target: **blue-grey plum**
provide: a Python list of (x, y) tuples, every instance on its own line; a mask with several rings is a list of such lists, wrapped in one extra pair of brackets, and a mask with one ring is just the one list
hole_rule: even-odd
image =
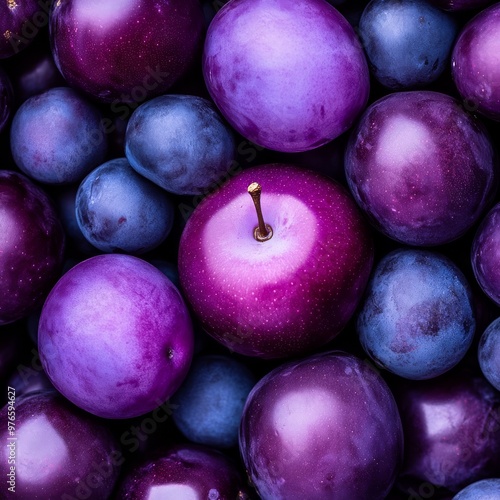
[(496, 389), (500, 390), (500, 318), (498, 318), (490, 324), (482, 334), (478, 348), (478, 356), (480, 367), (484, 375), (488, 380)]
[(475, 330), (475, 319), (470, 288), (461, 271), (447, 258), (438, 254), (420, 250), (396, 250), (387, 255), (378, 265), (369, 283), (364, 303), (358, 317), (357, 328), (362, 346), (368, 354), (377, 364), (402, 377), (413, 379), (433, 378), (449, 370), (461, 360), (472, 343)]
[(13, 100), (11, 83), (5, 72), (0, 68), (0, 131), (1, 133), (7, 123), (11, 113), (12, 101)]
[(78, 182), (94, 168), (104, 161), (107, 149), (107, 140), (102, 128), (100, 112), (84, 98), (71, 88), (57, 87), (36, 96), (31, 97), (21, 105), (14, 117), (11, 129), (11, 147), (14, 160), (19, 168), (30, 177), (43, 183), (58, 184)]
[(207, 193), (227, 174), (236, 155), (236, 148), (232, 132), (219, 115), (213, 105), (204, 98), (184, 95), (165, 95), (152, 100), (142, 105), (134, 111), (127, 126), (126, 139), (126, 155), (132, 166), (139, 173), (170, 192), (182, 195), (193, 195)]
[(105, 252), (119, 251), (129, 253), (140, 254), (155, 248), (165, 240), (173, 226), (174, 208), (166, 192), (134, 171), (124, 157), (106, 162), (88, 175), (81, 184), (77, 192), (75, 208), (78, 225), (86, 239), (97, 248)]
[(471, 484), (459, 492), (458, 494), (454, 496), (452, 500), (498, 500), (500, 497), (500, 480), (498, 477), (493, 479), (485, 479)]
[(426, 85), (436, 80), (443, 72), (447, 66), (449, 56), (457, 31), (457, 26), (453, 17), (424, 0), (372, 0), (366, 7), (360, 20), (359, 33), (374, 76), (382, 85), (392, 89), (406, 88)]
[(194, 360), (188, 376), (181, 387), (173, 397), (172, 402), (178, 406), (173, 416), (174, 421), (186, 438), (195, 443), (222, 448), (228, 448), (238, 445), (238, 430), (245, 402), (249, 393), (257, 381), (255, 377), (245, 365), (227, 356), (211, 355), (200, 357)]

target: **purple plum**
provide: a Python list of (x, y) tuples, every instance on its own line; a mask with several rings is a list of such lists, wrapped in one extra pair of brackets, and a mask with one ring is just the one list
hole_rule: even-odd
[(377, 101), (369, 107), (352, 133), (346, 152), (345, 165), (348, 184), (357, 202), (380, 231), (397, 241), (418, 246), (429, 246), (447, 243), (463, 235), (477, 220), (494, 193), (496, 187), (494, 151), (487, 133), (482, 125), (462, 109), (457, 101), (444, 94), (428, 91), (415, 91), (391, 94)]
[(396, 394), (404, 430), (405, 444), (405, 462), (398, 482), (401, 488), (407, 491), (417, 489), (424, 482), (456, 492), (472, 482), (497, 475), (500, 467), (500, 394), (483, 377), (467, 372), (452, 372), (431, 381), (407, 382), (398, 388)]
[(500, 481), (499, 477), (494, 479), (485, 479), (474, 483), (468, 486), (453, 497), (453, 500), (498, 500), (500, 497)]
[(58, 277), (61, 269), (64, 251), (64, 233), (55, 209), (44, 191), (35, 185), (24, 175), (9, 171), (0, 171), (0, 284), (0, 325), (13, 322), (27, 315), (43, 301)]
[[(4, 444), (0, 464), (0, 473), (5, 480), (4, 492), (11, 484), (11, 466), (15, 467), (13, 484), (15, 493), (14, 498), (22, 500), (68, 498), (83, 498), (91, 500), (100, 500), (109, 498), (123, 461), (119, 447), (109, 430), (94, 418), (75, 407), (56, 393), (33, 393), (16, 399), (13, 406), (6, 405), (0, 412), (0, 417), (4, 424), (0, 432), (0, 438)], [(13, 413), (12, 407), (15, 408), (15, 426), (9, 427)], [(16, 392), (9, 391), (9, 399)], [(12, 435), (8, 429), (14, 429)], [(13, 458), (14, 462), (10, 462), (8, 458)]]
[(369, 73), (364, 53), (353, 29), (342, 15), (324, 0), (236, 0), (227, 4), (217, 13), (208, 30), (204, 52), (203, 71), (209, 92), (224, 116), (239, 133), (256, 144), (279, 151), (298, 152), (319, 147), (346, 131), (365, 107), (369, 92)]
[(480, 367), (482, 372), (488, 381), (498, 390), (500, 390), (500, 318), (497, 318), (486, 328), (481, 337), (478, 348), (478, 358)]
[(13, 98), (12, 91), (12, 87), (9, 79), (6, 73), (0, 68), (0, 134), (5, 127), (11, 114), (12, 104)]
[[(369, 227), (351, 197), (338, 183), (311, 171), (284, 164), (269, 164), (248, 169), (233, 178), (212, 195), (201, 201), (186, 225), (179, 245), (179, 276), (186, 297), (207, 332), (224, 345), (241, 354), (266, 358), (285, 357), (315, 349), (333, 339), (351, 318), (367, 284), (373, 261), (373, 242)], [(247, 188), (261, 184), (264, 222), (272, 229), (271, 237), (261, 242), (256, 238), (257, 214)]]
[(466, 101), (469, 107), (496, 121), (500, 121), (500, 39), (499, 35), (500, 29), (500, 3), (496, 3), (478, 14), (467, 24), (460, 34), (452, 54), (452, 75), (459, 92)]
[(496, 304), (500, 305), (500, 203), (497, 203), (490, 211), (483, 220), (477, 231), (472, 245), (471, 258), (474, 274), (478, 282), (482, 289)]
[(290, 362), (275, 369), (258, 382), (247, 398), (240, 427), (240, 450), (251, 481), (263, 500), (288, 499), (332, 499), (383, 500), (391, 488), (403, 459), (403, 437), (400, 419), (394, 398), (385, 382), (370, 365), (351, 355), (340, 351), (333, 351), (316, 355), (297, 362)]
[(49, 12), (51, 1), (43, 0), (6, 0), (0, 3), (0, 59), (11, 57), (28, 47), (39, 32), (41, 28), (48, 24)]
[(192, 444), (176, 445), (132, 468), (124, 478), (118, 492), (118, 498), (125, 500), (162, 499), (173, 499), (193, 500), (197, 499), (218, 500), (244, 500), (249, 499), (248, 489), (240, 473), (232, 462), (224, 455), (218, 451)]
[(90, 94), (99, 100), (116, 104), (120, 102), (140, 103), (148, 98), (165, 93), (189, 68), (199, 50), (204, 26), (203, 12), (199, 0), (159, 0), (154, 2), (143, 0), (69, 0), (55, 3), (51, 12), (50, 27), (51, 40), (56, 63), (62, 74), (71, 85)]
[(78, 264), (63, 276), (49, 294), (42, 311), (39, 326), (39, 347), (42, 364), (53, 385), (73, 403), (91, 413), (106, 418), (128, 418), (141, 415), (161, 405), (179, 386), (187, 374), (193, 353), (193, 335), (191, 322), (187, 309), (179, 292), (163, 273), (147, 262), (132, 256), (115, 254), (96, 256)]

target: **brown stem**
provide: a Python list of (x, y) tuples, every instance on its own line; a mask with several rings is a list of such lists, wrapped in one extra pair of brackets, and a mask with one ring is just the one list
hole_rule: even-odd
[(256, 240), (261, 242), (269, 240), (273, 236), (273, 231), (270, 225), (266, 224), (263, 217), (262, 212), (260, 198), (261, 200), (261, 194), (262, 188), (258, 183), (254, 182), (248, 186), (248, 191), (251, 196), (254, 203), (257, 214), (258, 222), (258, 226), (254, 230), (254, 237)]

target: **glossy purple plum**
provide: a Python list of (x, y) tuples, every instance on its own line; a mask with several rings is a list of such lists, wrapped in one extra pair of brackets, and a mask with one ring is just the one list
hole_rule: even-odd
[[(269, 164), (245, 170), (199, 204), (185, 226), (179, 249), (179, 272), (181, 284), (187, 298), (206, 331), (228, 348), (244, 355), (266, 358), (286, 357), (322, 346), (336, 336), (352, 316), (367, 283), (373, 260), (373, 245), (370, 231), (353, 201), (339, 184), (314, 172), (285, 164)], [(258, 241), (253, 234), (257, 224), (256, 210), (247, 189), (253, 182), (262, 185), (262, 207), (265, 223), (272, 228), (272, 237), (266, 241)]]
[(42, 302), (59, 276), (64, 252), (64, 233), (56, 212), (45, 192), (35, 185), (24, 175), (9, 171), (0, 171), (0, 284), (0, 325), (15, 321), (25, 316)]
[(200, 47), (204, 24), (202, 8), (198, 0), (161, 0), (153, 2), (142, 0), (66, 0), (54, 4), (51, 14), (50, 31), (54, 56), (59, 69), (69, 83), (102, 101), (118, 103), (125, 102), (141, 103), (148, 98), (165, 93), (189, 68)]
[(18, 53), (30, 45), (42, 27), (48, 25), (49, 11), (51, 2), (44, 0), (6, 0), (0, 3), (0, 59), (8, 58)]
[(107, 138), (102, 128), (102, 117), (99, 111), (79, 93), (68, 87), (57, 87), (30, 98), (22, 104), (15, 114), (11, 128), (11, 151), (16, 164), (25, 174), (38, 181), (53, 184), (75, 183), (80, 181), (92, 170), (103, 162), (107, 151)]
[(324, 0), (236, 0), (227, 4), (219, 11), (210, 25), (205, 43), (203, 69), (208, 90), (224, 116), (239, 133), (256, 144), (279, 151), (297, 152), (316, 148), (337, 137), (349, 128), (367, 103), (369, 91), (369, 73), (364, 53), (353, 29), (342, 15)]
[(298, 362), (292, 362), (278, 367), (262, 379), (250, 393), (245, 406), (240, 428), (240, 450), (251, 481), (263, 500), (288, 499), (332, 499), (383, 500), (390, 490), (395, 479), (403, 457), (403, 437), (400, 418), (393, 396), (383, 380), (370, 365), (351, 355), (338, 351), (316, 355)]
[(13, 97), (11, 84), (9, 79), (5, 72), (0, 68), (0, 134), (5, 127), (11, 114)]
[[(0, 472), (4, 480), (4, 492), (9, 486), (11, 466), (15, 467), (14, 480), (15, 492), (12, 496), (21, 500), (31, 500), (41, 498), (84, 498), (92, 500), (101, 500), (109, 497), (120, 470), (120, 466), (123, 460), (118, 444), (108, 429), (95, 419), (80, 410), (55, 393), (36, 393), (15, 399), (15, 425), (14, 436), (9, 435), (8, 428), (9, 405), (5, 406), (0, 413), (4, 425), (0, 432), (0, 437), (3, 443), (0, 464)], [(14, 464), (9, 462), (9, 458), (14, 458)], [(9, 438), (16, 437), (15, 441)]]
[(398, 482), (403, 489), (417, 488), (424, 482), (456, 492), (472, 482), (497, 475), (500, 465), (500, 394), (482, 377), (470, 373), (456, 372), (433, 380), (408, 383), (399, 388), (397, 398), (404, 430), (405, 444), (405, 462)]
[(187, 444), (174, 446), (159, 454), (132, 468), (124, 478), (118, 492), (118, 498), (125, 500), (138, 500), (155, 498), (192, 500), (196, 499), (219, 500), (249, 500), (248, 489), (240, 473), (231, 461), (218, 451), (196, 445)]
[(500, 203), (497, 203), (490, 211), (483, 220), (477, 231), (472, 245), (471, 256), (471, 260), (474, 274), (478, 282), (482, 289), (496, 304), (500, 305)]
[(428, 90), (392, 94), (377, 101), (369, 107), (352, 133), (346, 152), (345, 165), (348, 184), (357, 202), (380, 231), (398, 241), (415, 246), (429, 246), (447, 243), (459, 237), (474, 224), (491, 198), (496, 185), (494, 151), (484, 127), (463, 109), (452, 97)]
[(193, 335), (190, 317), (181, 295), (172, 283), (161, 272), (143, 260), (127, 255), (101, 255), (89, 259), (75, 266), (62, 277), (50, 293), (43, 308), (39, 325), (39, 348), (42, 364), (53, 385), (72, 402), (89, 412), (105, 418), (129, 418), (143, 414), (156, 408), (172, 395), (187, 374), (193, 351)]
[(498, 35), (500, 31), (500, 4), (497, 3), (482, 11), (469, 22), (462, 31), (455, 45), (452, 55), (452, 75), (459, 92), (466, 101), (469, 107), (496, 121), (500, 121), (500, 39)]

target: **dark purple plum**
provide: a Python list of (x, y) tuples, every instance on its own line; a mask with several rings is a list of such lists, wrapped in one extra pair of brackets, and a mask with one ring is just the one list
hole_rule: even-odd
[(0, 473), (5, 480), (4, 491), (7, 489), (11, 464), (7, 461), (10, 456), (15, 455), (15, 498), (22, 500), (68, 498), (83, 498), (94, 500), (109, 498), (120, 470), (120, 466), (123, 460), (118, 444), (108, 429), (95, 419), (75, 407), (55, 393), (34, 393), (15, 400), (15, 441), (10, 439), (8, 425), (9, 406), (7, 405), (1, 410), (0, 417), (4, 424), (0, 432), (0, 438), (4, 444), (0, 466)]
[(64, 232), (54, 207), (44, 191), (35, 185), (24, 175), (9, 171), (0, 171), (0, 284), (0, 325), (13, 322), (27, 315), (43, 301), (60, 274), (64, 251)]
[(15, 114), (11, 129), (11, 147), (13, 158), (17, 165), (25, 174), (38, 181), (53, 184), (61, 184), (79, 182), (94, 168), (104, 161), (107, 148), (107, 140), (101, 125), (102, 117), (98, 110), (72, 88), (59, 87), (30, 98), (24, 102)]
[(32, 96), (45, 92), (55, 87), (65, 86), (65, 82), (55, 63), (51, 52), (48, 47), (35, 45), (19, 56), (9, 61), (9, 74), (16, 92), (15, 93), (16, 101), (20, 104)]
[(465, 355), (473, 340), (475, 329), (475, 321), (471, 289), (460, 269), (450, 259), (435, 253), (419, 250), (396, 250), (385, 256), (378, 265), (370, 281), (357, 321), (357, 328), (362, 346), (367, 353), (377, 364), (402, 377), (412, 379), (427, 379), (441, 375), (456, 365)]
[(48, 24), (50, 1), (40, 0), (6, 0), (0, 3), (0, 59), (11, 57), (28, 47), (39, 32), (40, 28)]
[(489, 382), (498, 390), (500, 390), (500, 318), (498, 318), (490, 324), (482, 334), (478, 348), (478, 356), (479, 362), (482, 372)]
[(256, 144), (278, 151), (297, 152), (319, 147), (345, 132), (352, 124), (367, 103), (369, 91), (369, 72), (364, 53), (353, 29), (342, 15), (324, 0), (298, 0), (290, 2), (282, 0), (238, 0), (226, 4), (217, 14), (210, 25), (205, 43), (203, 69), (208, 90), (224, 116), (239, 133)]
[(471, 256), (471, 260), (474, 274), (481, 288), (496, 304), (500, 305), (500, 203), (497, 203), (490, 211), (483, 220), (477, 231), (472, 245)]
[(470, 115), (450, 96), (430, 91), (397, 92), (381, 99), (370, 106), (351, 135), (346, 154), (345, 165), (348, 184), (356, 200), (378, 229), (391, 238), (404, 243), (419, 246), (429, 246), (447, 243), (463, 235), (479, 217), (494, 193), (496, 168), (493, 148), (484, 127)]
[(35, 368), (21, 364), (18, 366), (16, 371), (8, 379), (7, 386), (15, 388), (16, 397), (25, 396), (37, 392), (56, 392), (55, 389), (43, 370), (39, 369), (35, 364)]
[(2, 132), (6, 125), (11, 114), (13, 102), (13, 98), (12, 89), (11, 83), (6, 73), (0, 68), (0, 133)]
[(466, 372), (454, 372), (430, 381), (407, 382), (397, 390), (397, 399), (403, 424), (405, 443), (405, 461), (398, 482), (402, 490), (417, 489), (424, 482), (456, 492), (475, 481), (497, 475), (500, 467), (500, 394), (482, 377)]
[(181, 295), (172, 283), (158, 270), (143, 260), (127, 255), (100, 255), (80, 263), (67, 272), (53, 288), (44, 305), (39, 325), (39, 348), (42, 364), (53, 385), (73, 403), (91, 413), (106, 418), (129, 418), (147, 413), (160, 405), (175, 392), (187, 374), (193, 353), (193, 335), (190, 317)]
[(424, 0), (372, 0), (363, 11), (359, 26), (359, 34), (374, 76), (382, 85), (391, 89), (400, 89), (427, 85), (436, 80), (448, 66), (450, 53), (457, 31), (457, 26), (453, 17)]
[(499, 61), (500, 43), (498, 34), (500, 30), (500, 3), (497, 3), (482, 11), (469, 22), (462, 31), (455, 45), (452, 55), (452, 76), (461, 95), (466, 101), (469, 107), (496, 121), (500, 121), (500, 65)]
[(51, 12), (50, 27), (51, 40), (56, 64), (67, 81), (72, 85), (102, 101), (118, 103), (122, 101), (139, 103), (151, 97), (165, 93), (188, 69), (194, 60), (200, 47), (204, 24), (202, 8), (198, 0), (160, 0), (153, 2), (142, 0), (69, 0), (55, 3)]
[(500, 481), (499, 477), (494, 479), (485, 479), (474, 483), (466, 487), (453, 497), (453, 500), (498, 500), (500, 497)]
[(247, 399), (240, 428), (240, 450), (250, 479), (263, 500), (285, 499), (332, 499), (383, 500), (392, 487), (403, 458), (403, 437), (400, 419), (394, 398), (383, 380), (370, 365), (351, 355), (338, 351), (317, 354), (298, 362), (292, 362), (278, 367), (258, 382)]
[(132, 169), (126, 158), (119, 158), (107, 162), (95, 169), (83, 180), (78, 189), (75, 205), (77, 223), (84, 237), (94, 246), (104, 252), (122, 252), (132, 254), (142, 254), (155, 248), (163, 242), (172, 228), (174, 216), (174, 207), (167, 193)]
[(236, 155), (236, 147), (231, 129), (224, 123), (212, 103), (203, 98), (186, 95), (168, 95), (158, 97), (140, 106), (132, 115), (127, 127), (125, 152), (130, 163), (137, 172), (168, 191), (180, 195), (189, 195), (208, 194), (214, 186), (218, 186), (223, 177), (227, 177)]
[(189, 373), (182, 385), (172, 398), (172, 403), (178, 406), (172, 417), (176, 425), (188, 440), (195, 443), (218, 448), (228, 448), (238, 446), (238, 430), (245, 402), (249, 393), (257, 381), (254, 375), (244, 364), (227, 356), (210, 355), (200, 357), (194, 360)]
[(228, 458), (218, 451), (191, 444), (173, 446), (140, 464), (133, 467), (124, 478), (118, 492), (118, 498), (125, 500), (139, 500), (156, 498), (178, 500), (204, 499), (211, 500), (245, 500), (249, 499), (248, 489), (238, 469)]

